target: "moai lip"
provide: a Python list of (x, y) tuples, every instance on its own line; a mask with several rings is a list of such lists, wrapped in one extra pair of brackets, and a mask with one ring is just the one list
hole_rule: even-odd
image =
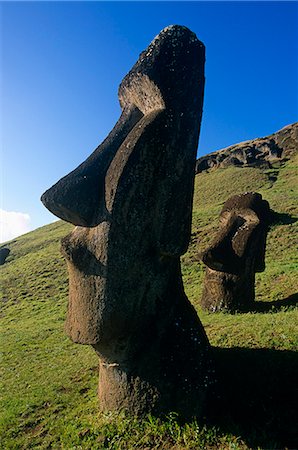
[(265, 271), (265, 259), (266, 237), (270, 220), (270, 210), (268, 202), (262, 199), (260, 194), (253, 192), (249, 192), (233, 196), (226, 201), (220, 214), (220, 227), (217, 235), (207, 250), (203, 253), (202, 260), (206, 266), (203, 292), (201, 302), (202, 308), (211, 312), (222, 311), (232, 312), (237, 311), (249, 311), (253, 306), (255, 298), (255, 273)]
[(69, 273), (69, 298), (66, 331), (74, 342), (92, 345), (100, 358), (99, 398), (101, 410), (126, 410), (134, 414), (176, 411), (185, 417), (201, 416), (205, 405), (208, 387), (213, 381), (209, 343), (200, 321), (184, 292), (180, 266), (180, 256), (187, 250), (190, 236), (196, 155), (203, 104), (205, 48), (190, 30), (181, 26), (170, 26), (161, 31), (139, 58), (120, 85), (118, 95), (122, 111), (121, 117), (106, 139), (85, 162), (43, 194), (42, 200), (46, 207), (59, 217), (78, 226), (62, 242), (62, 251), (66, 259)]

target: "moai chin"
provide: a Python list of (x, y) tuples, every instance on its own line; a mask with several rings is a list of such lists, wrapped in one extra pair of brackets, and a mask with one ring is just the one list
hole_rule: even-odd
[(237, 311), (249, 311), (253, 306), (255, 298), (255, 273), (265, 271), (265, 256), (266, 238), (270, 217), (270, 210), (268, 202), (262, 199), (261, 194), (251, 192), (233, 196), (226, 201), (220, 215), (220, 229), (215, 239), (210, 246), (203, 254), (202, 261), (206, 264), (203, 292), (201, 302), (202, 308), (211, 312), (222, 311), (232, 312)]
[(100, 358), (99, 400), (102, 411), (123, 410), (140, 415), (149, 411), (156, 413), (176, 411), (183, 416), (201, 416), (211, 375), (209, 360), (210, 347), (199, 318), (184, 293), (180, 267), (180, 257), (187, 249), (190, 237), (196, 153), (202, 110), (204, 83), (204, 46), (189, 29), (179, 26), (171, 26), (166, 28), (153, 40), (121, 83), (118, 94), (122, 111), (121, 117), (109, 135), (87, 160), (43, 194), (42, 200), (45, 206), (57, 216), (76, 225), (75, 229), (62, 240), (62, 251), (66, 259), (69, 273), (69, 302), (65, 331), (75, 343), (92, 345)]

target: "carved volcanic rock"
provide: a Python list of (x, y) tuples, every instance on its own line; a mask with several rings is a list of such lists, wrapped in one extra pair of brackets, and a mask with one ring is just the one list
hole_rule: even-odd
[(127, 410), (134, 414), (176, 411), (185, 416), (200, 416), (203, 411), (208, 386), (212, 381), (209, 344), (199, 318), (184, 293), (179, 258), (187, 249), (190, 237), (196, 154), (203, 103), (205, 50), (203, 45), (189, 29), (178, 26), (172, 26), (163, 30), (143, 53), (120, 85), (119, 92), (122, 115), (108, 137), (85, 162), (42, 195), (42, 200), (46, 207), (59, 217), (78, 226), (62, 242), (62, 250), (67, 262), (69, 273), (69, 300), (66, 331), (74, 342), (92, 345), (100, 358), (99, 398), (101, 410)]
[(281, 163), (291, 158), (292, 155), (298, 152), (298, 123), (294, 123), (265, 138), (260, 138), (243, 142), (209, 154), (197, 159), (196, 166), (196, 173), (200, 173), (207, 170), (215, 168), (224, 168), (230, 166), (234, 166), (271, 167), (273, 163), (276, 164)]
[(203, 292), (201, 302), (202, 308), (211, 312), (222, 311), (247, 311), (252, 308), (255, 298), (255, 273), (265, 271), (265, 252), (267, 231), (271, 218), (271, 214), (268, 202), (262, 199), (260, 194), (252, 192), (233, 196), (226, 201), (220, 215), (220, 225), (218, 233), (211, 245), (203, 254), (202, 261), (206, 264)]
[(0, 265), (3, 265), (5, 263), (6, 259), (8, 256), (10, 252), (10, 249), (8, 248), (4, 248), (4, 247), (0, 249)]

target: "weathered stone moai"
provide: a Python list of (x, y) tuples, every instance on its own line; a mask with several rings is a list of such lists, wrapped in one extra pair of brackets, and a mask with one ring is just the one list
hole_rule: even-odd
[(255, 296), (255, 273), (265, 271), (265, 256), (266, 238), (270, 217), (270, 210), (268, 202), (262, 199), (261, 194), (251, 192), (233, 196), (226, 201), (220, 215), (220, 229), (215, 239), (207, 250), (203, 253), (202, 260), (206, 265), (203, 292), (201, 302), (202, 308), (211, 312), (222, 311), (248, 311), (253, 307)]
[(85, 162), (43, 194), (42, 200), (46, 207), (59, 217), (78, 226), (62, 242), (62, 250), (67, 262), (69, 273), (69, 300), (66, 330), (73, 342), (92, 345), (100, 358), (99, 398), (101, 410), (127, 410), (134, 414), (175, 411), (184, 416), (201, 416), (211, 374), (209, 359), (209, 343), (199, 319), (184, 292), (180, 267), (180, 257), (187, 249), (190, 237), (196, 153), (201, 118), (204, 86), (204, 46), (189, 29), (179, 26), (167, 27), (153, 40), (121, 83), (118, 94), (123, 114), (107, 138)]

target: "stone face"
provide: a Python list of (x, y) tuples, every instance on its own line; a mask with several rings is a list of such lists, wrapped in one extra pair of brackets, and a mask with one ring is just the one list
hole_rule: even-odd
[(6, 259), (8, 256), (10, 252), (10, 249), (8, 248), (4, 248), (4, 247), (0, 249), (0, 265), (3, 265), (5, 263)]
[(265, 252), (267, 231), (271, 216), (268, 202), (262, 199), (260, 194), (252, 192), (233, 196), (226, 201), (220, 215), (220, 226), (217, 236), (210, 246), (203, 254), (202, 259), (206, 266), (203, 292), (201, 302), (202, 308), (211, 312), (222, 311), (248, 311), (253, 305), (255, 298), (255, 273), (265, 271)]
[(200, 173), (210, 169), (225, 168), (230, 166), (247, 167), (264, 167), (270, 168), (284, 162), (292, 157), (298, 150), (298, 123), (294, 123), (269, 136), (248, 141), (234, 145), (216, 152), (211, 153), (198, 159), (196, 163), (196, 173)]
[(196, 312), (184, 294), (179, 258), (187, 249), (190, 236), (196, 154), (202, 110), (204, 83), (204, 46), (191, 31), (184, 27), (172, 26), (161, 31), (144, 52), (120, 85), (119, 93), (122, 115), (110, 134), (88, 159), (44, 194), (42, 200), (46, 207), (61, 218), (78, 226), (62, 240), (62, 250), (67, 262), (69, 273), (69, 300), (66, 331), (74, 342), (92, 345), (100, 358), (99, 395), (101, 410), (127, 410), (135, 414), (176, 411), (185, 416), (201, 416), (208, 386), (212, 380), (209, 358), (209, 343)]

